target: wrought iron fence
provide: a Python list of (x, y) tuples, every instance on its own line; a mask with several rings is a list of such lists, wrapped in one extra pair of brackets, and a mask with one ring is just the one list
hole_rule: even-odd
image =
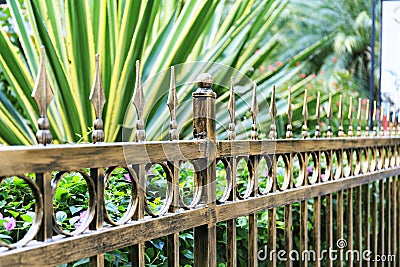
[[(318, 94), (316, 113), (317, 122), (314, 136), (310, 136), (308, 126), (307, 91), (304, 96), (302, 138), (293, 138), (291, 100), (289, 92), (286, 139), (277, 139), (275, 120), (276, 115), (275, 92), (273, 88), (269, 111), (272, 121), (268, 139), (258, 140), (256, 84), (254, 88), (251, 112), (253, 121), (250, 140), (235, 140), (235, 96), (233, 83), (229, 102), (230, 122), (227, 126), (229, 140), (217, 141), (215, 130), (215, 94), (211, 88), (213, 82), (210, 74), (202, 74), (197, 80), (197, 89), (193, 94), (193, 140), (180, 141), (176, 119), (177, 101), (173, 70), (168, 102), (171, 115), (170, 128), (170, 141), (148, 142), (142, 117), (144, 102), (139, 72), (133, 102), (137, 112), (135, 142), (117, 143), (104, 143), (101, 115), (105, 100), (97, 67), (94, 86), (90, 97), (96, 112), (92, 144), (72, 145), (52, 145), (46, 111), (52, 97), (46, 76), (45, 68), (43, 63), (34, 94), (40, 110), (38, 141), (41, 145), (30, 147), (0, 147), (0, 184), (8, 177), (17, 177), (27, 184), (34, 196), (34, 215), (28, 233), (16, 243), (0, 243), (0, 266), (53, 266), (89, 257), (91, 266), (104, 266), (104, 253), (121, 248), (130, 247), (132, 266), (145, 266), (145, 241), (167, 236), (166, 254), (169, 266), (179, 266), (179, 233), (188, 229), (194, 230), (194, 266), (217, 266), (217, 223), (224, 222), (226, 226), (225, 253), (224, 259), (226, 266), (237, 266), (237, 217), (248, 216), (247, 266), (267, 265), (272, 266), (292, 266), (296, 260), (304, 267), (311, 261), (316, 266), (331, 265), (335, 262), (362, 265), (376, 265), (386, 261), (394, 262), (400, 258), (399, 220), (400, 128), (394, 113), (388, 128), (383, 128), (383, 118), (377, 119), (376, 102), (373, 113), (374, 129), (361, 129), (361, 119), (369, 121), (369, 110), (362, 114), (360, 99), (355, 121), (350, 106), (348, 117), (350, 126), (346, 134), (343, 127), (342, 96), (339, 103), (339, 129), (336, 138), (330, 122), (325, 138), (321, 138), (320, 121), (320, 99)], [(86, 183), (89, 198), (86, 213), (76, 228), (67, 230), (57, 221), (54, 204), (58, 185), (68, 172), (77, 172)], [(131, 188), (127, 208), (121, 216), (114, 216), (106, 206), (106, 190), (117, 167), (124, 171)], [(158, 209), (152, 209), (146, 188), (149, 171), (156, 163), (161, 167), (166, 179), (165, 196)], [(185, 201), (179, 186), (182, 162), (191, 162), (195, 169), (193, 193), (190, 199)], [(258, 233), (258, 214), (265, 211), (268, 217), (268, 238), (260, 240)], [(226, 173), (222, 181), (216, 178), (216, 165), (224, 169)], [(283, 211), (283, 224), (277, 225), (277, 210)], [(330, 96), (328, 118), (332, 121), (332, 100)], [(240, 168), (247, 169), (246, 175), (240, 175)], [(299, 211), (294, 219), (294, 209)]]

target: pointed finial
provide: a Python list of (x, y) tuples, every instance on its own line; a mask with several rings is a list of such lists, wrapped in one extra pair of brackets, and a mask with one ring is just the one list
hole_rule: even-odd
[(38, 127), (39, 129), (36, 134), (37, 142), (41, 145), (46, 145), (52, 143), (52, 136), (50, 130), (50, 125), (46, 114), (48, 107), (52, 100), (53, 96), (49, 83), (47, 76), (46, 70), (45, 59), (45, 48), (42, 46), (40, 49), (40, 65), (38, 75), (35, 84), (34, 89), (31, 96), (34, 98), (38, 106), (40, 116), (38, 120)]
[(359, 99), (358, 103), (357, 118), (357, 130), (356, 135), (357, 137), (361, 137), (361, 111), (362, 101), (360, 97)]
[(228, 131), (228, 139), (230, 140), (234, 140), (236, 139), (235, 124), (235, 116), (236, 108), (235, 97), (234, 84), (233, 77), (231, 77), (230, 91), (230, 95), (228, 107), (228, 110), (230, 114), (230, 121)]
[(341, 94), (340, 96), (339, 105), (339, 109), (338, 116), (340, 124), (339, 125), (339, 129), (338, 136), (340, 137), (344, 137), (345, 135), (344, 136), (343, 122), (342, 105), (342, 100), (343, 96)]
[(320, 126), (320, 93), (318, 90), (317, 95), (316, 112), (316, 123), (315, 138), (317, 138), (321, 137)]
[(251, 110), (252, 116), (252, 127), (251, 136), (251, 140), (257, 140), (258, 138), (258, 131), (256, 122), (259, 111), (257, 101), (257, 96), (256, 92), (257, 86), (255, 81), (253, 81), (253, 93)]
[(144, 106), (145, 102), (143, 90), (142, 83), (140, 75), (140, 67), (139, 60), (137, 60), (136, 63), (136, 79), (135, 90), (133, 100), (133, 104), (135, 107), (137, 114), (136, 128), (135, 139), (136, 142), (141, 142), (145, 140), (146, 136), (144, 128), (144, 122), (142, 117), (143, 115)]
[(387, 127), (385, 131), (384, 130), (384, 135), (387, 136), (391, 135), (390, 134), (390, 102), (388, 102), (387, 107), (387, 117), (386, 115)]
[(392, 122), (391, 135), (394, 136), (396, 135), (396, 114), (395, 109), (392, 116)]
[(351, 137), (353, 136), (353, 128), (352, 123), (353, 125), (352, 111), (353, 107), (352, 106), (352, 98), (350, 95), (349, 111), (348, 115), (349, 123), (348, 136)]
[(270, 131), (269, 135), (271, 139), (276, 139), (277, 137), (276, 126), (276, 122), (275, 120), (277, 112), (276, 106), (275, 95), (275, 85), (273, 85), (272, 88), (271, 101), (270, 110), (271, 122)]
[(170, 126), (169, 137), (171, 141), (174, 140), (179, 140), (179, 134), (177, 128), (176, 113), (178, 106), (179, 105), (177, 96), (176, 91), (175, 79), (174, 66), (171, 66), (171, 72), (170, 85), (168, 98), (167, 103), (167, 105), (170, 111)]
[(364, 114), (366, 114), (365, 118), (366, 122), (365, 132), (365, 136), (369, 136), (370, 135), (369, 130), (370, 130), (369, 127), (369, 120), (370, 116), (369, 111), (370, 101), (371, 100), (367, 99), (366, 109), (366, 113)]
[(303, 108), (302, 112), (303, 118), (302, 135), (303, 138), (307, 138), (308, 136), (307, 119), (308, 115), (307, 98), (307, 88), (304, 92)]
[(327, 134), (327, 137), (330, 138), (333, 136), (332, 127), (332, 94), (329, 94), (329, 100), (328, 109), (329, 109), (327, 113), (328, 120), (329, 122)]
[(92, 139), (93, 143), (103, 142), (105, 138), (103, 128), (103, 121), (101, 117), (104, 105), (106, 101), (103, 89), (101, 76), (100, 71), (99, 54), (96, 54), (95, 71), (94, 80), (91, 92), (89, 98), (93, 105), (94, 106), (96, 118), (94, 122), (94, 130), (92, 133)]
[(289, 85), (288, 92), (288, 109), (287, 107), (288, 122), (286, 134), (286, 138), (289, 139), (293, 138), (292, 127), (292, 117), (293, 113), (292, 109), (291, 92), (291, 88)]
[(373, 120), (373, 136), (377, 136), (377, 128), (376, 124), (377, 118), (377, 114), (378, 110), (377, 109), (377, 105), (376, 100), (374, 100), (373, 107), (372, 122)]
[(384, 108), (382, 104), (381, 103), (380, 109), (380, 113), (379, 128), (379, 136), (384, 136)]

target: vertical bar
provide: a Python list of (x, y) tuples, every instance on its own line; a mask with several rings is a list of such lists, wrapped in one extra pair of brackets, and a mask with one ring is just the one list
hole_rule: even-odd
[[(135, 90), (133, 98), (133, 104), (136, 110), (137, 116), (135, 138), (135, 142), (144, 142), (146, 138), (146, 133), (144, 127), (143, 115), (145, 102), (142, 83), (140, 73), (140, 68), (139, 59), (136, 62), (136, 75)], [(144, 217), (144, 203), (146, 200), (146, 180), (145, 167), (142, 163), (141, 165), (134, 165), (133, 168), (134, 171), (137, 176), (138, 183), (137, 184), (137, 193), (138, 203), (134, 217), (135, 220), (142, 220)], [(132, 265), (137, 266), (145, 266), (145, 242), (136, 244), (131, 247), (131, 259)]]
[(389, 178), (386, 178), (386, 200), (385, 198), (386, 206), (386, 216), (385, 221), (386, 219), (385, 226), (386, 234), (387, 242), (386, 240), (387, 247), (385, 251), (385, 255), (390, 255), (392, 250), (391, 245), (392, 235), (391, 216), (391, 182), (391, 177), (387, 177)]
[(38, 241), (46, 241), (52, 239), (53, 225), (52, 227), (53, 221), (53, 202), (51, 182), (51, 173), (48, 172), (44, 173), (36, 173), (36, 182), (39, 188), (42, 193), (43, 201), (43, 217), (41, 225), (37, 237)]
[[(96, 116), (96, 120), (94, 122), (94, 130), (92, 133), (92, 143), (99, 143), (104, 142), (104, 138), (105, 138), (103, 129), (102, 112), (105, 101), (105, 97), (102, 84), (102, 80), (100, 74), (99, 54), (96, 54), (96, 66), (93, 84), (89, 99), (93, 104)], [(92, 167), (90, 170), (90, 176), (94, 183), (96, 192), (97, 200), (96, 210), (94, 218), (89, 226), (89, 230), (97, 230), (103, 228), (104, 218), (103, 210), (104, 204), (104, 172), (102, 168), (97, 169)], [(90, 267), (104, 267), (104, 254), (100, 254), (90, 258)]]
[[(179, 267), (179, 232), (176, 232), (167, 236), (167, 248), (168, 266)], [(169, 166), (173, 173), (172, 181), (173, 191), (173, 198), (171, 206), (169, 211), (173, 213), (179, 209), (179, 169), (178, 167), (180, 162), (176, 161), (171, 163), (170, 161)]]
[[(249, 214), (249, 227), (248, 250), (248, 266), (257, 266), (258, 264), (257, 254), (258, 240), (257, 214), (258, 213), (252, 213), (254, 214)], [(252, 123), (251, 140), (258, 140), (258, 132), (256, 119), (259, 111), (258, 108), (256, 91), (257, 87), (256, 88), (256, 83), (254, 80), (253, 85), (253, 93), (251, 110), (252, 116)], [(248, 161), (252, 162), (252, 170), (250, 170), (252, 174), (248, 179), (253, 179), (253, 189), (251, 195), (253, 197), (257, 197), (258, 193), (258, 156), (251, 156)]]
[[(363, 252), (362, 243), (362, 238), (363, 240), (362, 231), (362, 225), (363, 227), (362, 219), (362, 215), (363, 211), (362, 206), (362, 187), (361, 185), (356, 188), (356, 200), (357, 198), (356, 205), (356, 231), (355, 248), (360, 254), (360, 259), (357, 261), (356, 266), (361, 267), (362, 265), (362, 250)], [(364, 213), (367, 213), (366, 209)], [(367, 222), (364, 223), (367, 224)]]
[[(170, 111), (170, 126), (169, 137), (170, 141), (179, 140), (179, 133), (177, 127), (176, 115), (178, 104), (178, 100), (176, 92), (175, 77), (174, 68), (172, 65), (171, 69), (170, 86), (167, 105)], [(179, 232), (176, 232), (167, 236), (167, 250), (168, 266), (179, 267)], [(172, 172), (173, 178), (172, 176), (173, 195), (173, 199), (169, 211), (175, 213), (179, 208), (179, 161), (175, 161), (173, 162), (169, 162), (168, 165)]]
[[(353, 214), (354, 210), (353, 205), (353, 188), (351, 188), (347, 190), (347, 220), (348, 218), (347, 227), (348, 232), (347, 239), (347, 245), (346, 249), (351, 250), (353, 250)], [(355, 259), (348, 259), (348, 264), (349, 266), (353, 266), (353, 261), (354, 263)]]
[[(146, 187), (145, 166), (143, 165), (134, 165), (133, 168), (138, 178), (137, 189), (138, 204), (137, 205), (134, 217), (135, 220), (142, 220), (144, 217), (144, 201), (146, 201), (145, 197), (146, 191)], [(133, 245), (131, 248), (131, 258), (132, 266), (145, 266), (145, 243), (144, 242)]]
[[(227, 221), (226, 253), (227, 257), (227, 267), (237, 267), (237, 256), (236, 249), (237, 251), (236, 228), (236, 219), (232, 219)], [(228, 106), (228, 110), (230, 114), (230, 122), (228, 130), (228, 140), (236, 140), (235, 123), (235, 114), (236, 110), (235, 97), (233, 77), (231, 77), (230, 92), (230, 97)], [(234, 202), (236, 201), (236, 171), (237, 173), (236, 164), (236, 158), (234, 157), (229, 158), (230, 164), (231, 186), (231, 192), (228, 200)]]
[[(321, 255), (321, 196), (314, 197), (313, 204), (314, 229), (314, 246), (315, 254), (314, 265), (317, 267), (321, 267), (321, 259), (320, 261)], [(321, 135), (320, 130), (320, 93), (319, 90), (317, 96), (316, 113), (316, 117), (315, 138), (320, 138)], [(317, 159), (319, 163), (318, 165), (317, 174), (318, 176), (317, 183), (321, 183), (321, 159), (322, 155), (321, 151), (317, 151)]]
[[(103, 210), (104, 204), (104, 172), (102, 168), (97, 169), (92, 167), (90, 170), (90, 176), (93, 180), (95, 186), (97, 199), (96, 211), (93, 219), (89, 226), (89, 230), (97, 230), (103, 228), (104, 218)], [(100, 254), (90, 258), (90, 267), (104, 267), (104, 254)]]
[[(374, 181), (372, 191), (373, 189), (373, 208), (372, 217), (373, 215), (372, 224), (372, 245), (373, 257), (377, 257), (375, 256), (378, 255), (378, 206), (378, 198), (379, 190), (378, 183), (380, 182), (375, 182)], [(378, 265), (377, 261), (373, 261), (373, 266), (378, 266)]]
[[(237, 254), (236, 225), (236, 219), (232, 219), (227, 221), (227, 267), (236, 267), (237, 265)], [(233, 157), (230, 159), (230, 163), (231, 169), (230, 168), (232, 180), (231, 178), (232, 186), (232, 191), (231, 195), (229, 199), (231, 201), (236, 201), (236, 171), (237, 173), (236, 166), (236, 159), (237, 158)]]
[[(293, 224), (292, 219), (292, 203), (284, 206), (284, 211), (285, 233), (285, 243), (286, 255), (290, 255), (293, 248), (293, 237), (292, 228)], [(288, 122), (286, 134), (287, 139), (293, 139), (292, 126), (292, 110), (291, 93), (291, 89), (289, 86), (288, 93), (288, 107), (287, 112), (288, 118)], [(289, 169), (293, 169), (294, 159), (293, 153), (290, 153), (289, 158)], [(293, 182), (294, 178), (292, 172), (289, 172), (289, 189), (293, 188)], [(292, 267), (293, 265), (292, 260), (286, 260), (286, 267)]]
[[(325, 196), (326, 204), (326, 211), (325, 209), (326, 217), (326, 248), (333, 248), (333, 201), (332, 194), (329, 194)], [(327, 257), (327, 265), (330, 267), (334, 266), (333, 265), (333, 261), (331, 257)]]
[[(276, 216), (277, 214), (276, 209), (275, 207), (268, 210), (268, 247), (269, 251), (275, 251), (276, 253)], [(277, 175), (276, 171), (277, 165), (277, 159), (278, 158), (274, 157), (272, 167), (272, 175), (273, 179), (272, 192), (276, 192), (277, 186), (276, 182), (277, 180), (276, 175)], [(270, 256), (268, 263), (268, 267), (275, 267), (277, 263), (276, 258), (276, 254), (273, 254), (273, 255), (272, 259)]]
[(385, 231), (385, 204), (384, 206), (385, 198), (385, 180), (387, 179), (383, 179), (379, 181), (379, 187), (380, 185), (379, 192), (379, 198), (380, 196), (379, 205), (380, 212), (379, 217), (380, 217), (379, 228), (380, 226), (379, 233), (379, 241), (378, 246), (380, 249), (378, 253), (381, 255), (385, 255), (386, 242)]
[[(203, 161), (204, 164), (197, 173), (205, 186), (205, 191), (202, 199), (208, 207), (210, 222), (206, 225), (199, 226), (194, 229), (194, 266), (207, 266), (211, 267), (216, 266), (216, 216), (215, 212), (216, 204), (216, 170), (215, 155), (209, 155), (208, 159)], [(216, 107), (215, 103), (216, 95), (211, 89), (213, 82), (212, 76), (206, 73), (201, 73), (197, 79), (197, 85), (198, 89), (192, 94), (193, 100), (193, 132), (194, 138), (201, 139), (206, 139), (210, 142), (208, 144), (215, 147), (216, 137), (215, 125)], [(212, 151), (215, 149), (209, 149)]]
[[(396, 177), (393, 177), (391, 183), (392, 181), (392, 192), (391, 196), (392, 208), (391, 212), (392, 216), (392, 222), (388, 223), (392, 225), (392, 233), (391, 238), (392, 236), (391, 245), (391, 255), (396, 255), (397, 239), (398, 230), (397, 227), (397, 219), (398, 221), (397, 215), (398, 217), (397, 209), (397, 205), (398, 205), (396, 197), (397, 195), (397, 186)], [(397, 259), (398, 262), (400, 259)]]
[[(370, 210), (371, 208), (370, 187), (370, 183), (367, 184), (362, 186), (364, 189), (364, 202), (363, 202), (365, 210), (364, 217), (365, 215), (364, 220), (365, 226), (363, 229), (363, 235), (365, 240), (364, 245), (364, 249), (370, 251), (371, 249), (371, 229), (370, 220), (371, 214)], [(366, 266), (370, 266), (370, 261), (366, 261), (365, 264)]]
[[(344, 235), (343, 236), (344, 224), (344, 219), (343, 214), (344, 216), (343, 201), (343, 194), (344, 194), (343, 190), (341, 190), (337, 192), (337, 240), (343, 239)], [(338, 266), (343, 266), (343, 259), (342, 257), (338, 257)]]

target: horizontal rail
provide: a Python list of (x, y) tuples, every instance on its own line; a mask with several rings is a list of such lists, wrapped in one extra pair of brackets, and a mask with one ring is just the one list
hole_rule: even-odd
[[(85, 168), (97, 168), (111, 166), (126, 166), (132, 164), (142, 164), (181, 160), (185, 161), (206, 158), (224, 157), (250, 155), (294, 153), (300, 152), (323, 151), (342, 149), (388, 146), (397, 145), (400, 141), (400, 137), (376, 137), (372, 138), (350, 138), (316, 139), (266, 140), (248, 140), (218, 141), (216, 149), (211, 141), (204, 140), (151, 142), (135, 143), (123, 143), (71, 145), (63, 145), (40, 147), (15, 146), (11, 147), (0, 147), (0, 161), (3, 165), (0, 169), (0, 176), (7, 176), (34, 172), (38, 173), (51, 171), (74, 170)], [(15, 173), (16, 169), (20, 173)]]
[[(355, 187), (388, 177), (400, 175), (400, 168), (391, 168), (366, 174), (319, 183), (311, 185), (251, 198), (245, 200), (218, 205), (215, 209), (203, 206), (193, 210), (181, 211), (158, 218), (145, 218), (144, 220), (132, 222), (121, 226), (106, 228), (94, 231), (89, 231), (76, 237), (62, 238), (55, 237), (49, 242), (32, 242), (23, 248), (1, 252), (0, 262), (7, 262), (7, 266), (37, 266), (56, 265), (81, 259), (85, 257), (89, 257), (110, 251), (157, 238), (209, 223), (214, 223), (228, 220), (271, 208), (281, 206), (315, 197), (330, 194), (342, 190)], [(43, 257), (43, 255), (52, 255), (52, 257)]]

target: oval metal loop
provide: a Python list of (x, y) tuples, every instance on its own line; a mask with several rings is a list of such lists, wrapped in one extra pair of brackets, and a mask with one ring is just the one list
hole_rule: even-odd
[(218, 205), (219, 204), (226, 202), (232, 195), (232, 186), (231, 167), (229, 161), (225, 158), (220, 158), (222, 159), (217, 159), (217, 164), (220, 160), (223, 164), (225, 169), (226, 175), (225, 179), (226, 181), (226, 185), (224, 189), (224, 191), (222, 195), (219, 199), (216, 200)]
[[(104, 219), (106, 222), (116, 226), (124, 224), (130, 220), (133, 216), (136, 210), (138, 202), (137, 185), (137, 177), (134, 172), (133, 168), (127, 167), (123, 167), (127, 172), (128, 170), (128, 175), (130, 176), (131, 192), (130, 200), (126, 211), (122, 217), (118, 220), (116, 221), (112, 219), (106, 208), (106, 203), (104, 199), (103, 205), (104, 215)], [(114, 170), (119, 167), (115, 166), (114, 167), (110, 167), (108, 168), (104, 177), (104, 191), (105, 191), (110, 177), (111, 177)], [(105, 196), (105, 192), (104, 193)]]
[[(94, 217), (95, 213), (95, 209), (97, 202), (95, 187), (93, 181), (87, 173), (83, 171), (73, 171), (82, 175), (87, 184), (89, 193), (89, 203), (87, 211), (88, 215), (84, 219), (81, 225), (75, 230), (71, 232), (67, 232), (62, 229), (56, 222), (56, 217), (53, 211), (53, 229), (59, 234), (67, 236), (75, 236), (85, 231), (89, 226)], [(53, 200), (54, 202), (55, 193), (59, 183), (62, 178), (69, 172), (65, 171), (61, 171), (63, 172), (58, 172), (52, 181), (52, 190)]]
[(166, 175), (167, 184), (165, 200), (164, 204), (163, 204), (158, 212), (154, 212), (149, 206), (149, 204), (146, 198), (145, 199), (144, 208), (147, 214), (153, 217), (158, 217), (166, 213), (169, 209), (173, 200), (173, 175), (170, 168), (164, 163), (157, 163), (153, 164), (147, 164), (145, 168), (146, 172), (146, 179), (148, 175), (148, 172), (151, 168), (152, 166), (157, 164), (161, 166), (164, 171)]
[[(42, 222), (43, 214), (43, 198), (39, 188), (35, 182), (35, 181), (28, 177), (19, 175), (17, 177), (23, 180), (27, 183), (29, 187), (32, 191), (35, 201), (35, 216), (29, 229), (23, 238), (17, 242), (12, 244), (8, 244), (0, 240), (0, 247), (7, 247), (11, 249), (22, 247), (28, 244), (32, 240), (33, 240), (39, 231)], [(0, 177), (0, 185), (2, 184), (7, 177)]]
[[(253, 167), (249, 160), (249, 157), (247, 156), (241, 156), (243, 157), (238, 157), (237, 160), (238, 164), (242, 159), (246, 161), (246, 165), (248, 170), (248, 174), (247, 176), (248, 182), (245, 190), (243, 194), (240, 193), (237, 186), (236, 194), (237, 198), (241, 200), (243, 200), (249, 198), (253, 190), (254, 184), (254, 175), (252, 172)], [(238, 165), (236, 167), (238, 168), (239, 163)], [(238, 178), (237, 176), (236, 179)]]

